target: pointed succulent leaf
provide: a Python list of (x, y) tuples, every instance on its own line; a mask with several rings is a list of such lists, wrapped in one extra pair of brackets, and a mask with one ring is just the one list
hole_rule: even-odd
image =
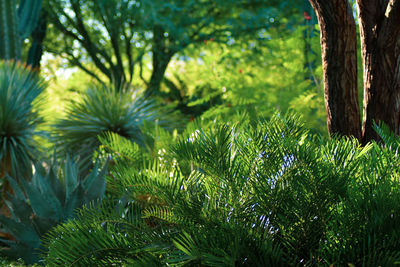
[(24, 263), (29, 264), (33, 264), (39, 261), (40, 257), (40, 252), (37, 248), (33, 246), (29, 246), (23, 243), (17, 242), (10, 242), (9, 247), (0, 249), (0, 253), (8, 257), (16, 259), (21, 258), (23, 259)]
[(83, 182), (83, 187), (85, 191), (85, 202), (88, 203), (94, 200), (102, 198), (105, 192), (106, 184), (105, 176), (107, 171), (107, 165), (102, 168), (100, 172), (96, 171), (98, 170), (98, 161), (91, 173)]
[(35, 228), (35, 229), (40, 236), (42, 236), (46, 233), (56, 225), (60, 222), (60, 220), (51, 218), (45, 218), (36, 216), (32, 216), (32, 222)]
[(56, 167), (55, 169), (53, 164), (52, 166), (50, 166), (49, 170), (45, 177), (45, 179), (49, 181), (51, 187), (55, 195), (60, 202), (63, 207), (65, 200), (65, 188), (62, 184), (59, 178), (56, 173)]
[(45, 176), (46, 174), (46, 170), (43, 166), (43, 165), (39, 163), (35, 163), (37, 164), (34, 164), (35, 170), (35, 172), (41, 174), (39, 175)]
[[(62, 204), (57, 196), (53, 190), (52, 185), (51, 187), (51, 182), (50, 177), (44, 177), (39, 174), (37, 174), (33, 176), (37, 178), (38, 185), (42, 194), (43, 198), (47, 200), (46, 201), (52, 208), (56, 213), (57, 220), (60, 220), (62, 217)], [(56, 177), (51, 177), (51, 178), (56, 179), (58, 178)]]
[(7, 206), (16, 221), (19, 221), (24, 224), (29, 224), (30, 222), (30, 217), (33, 213), (32, 208), (27, 204), (25, 200), (22, 200), (11, 195), (10, 194), (8, 202), (7, 200), (6, 202)]
[(40, 238), (36, 231), (35, 230), (32, 225), (29, 225), (18, 223), (14, 220), (10, 218), (0, 215), (0, 222), (8, 233), (11, 233), (18, 242), (26, 243), (35, 246), (40, 242)]
[(71, 195), (74, 192), (78, 185), (78, 168), (76, 163), (75, 163), (68, 155), (65, 163), (64, 168), (65, 192), (66, 190), (65, 198), (65, 202), (67, 202), (69, 198), (72, 198)]
[(22, 178), (21, 182), (23, 185), (25, 191), (29, 200), (30, 200), (30, 204), (35, 214), (39, 216), (49, 218), (53, 218), (57, 216), (57, 211), (54, 210), (53, 206), (49, 204), (46, 198), (39, 190), (23, 179)]
[(100, 162), (96, 161), (95, 165), (89, 175), (82, 181), (80, 182), (83, 184), (84, 188), (89, 188), (93, 182), (94, 182), (98, 175), (98, 171), (99, 163)]
[(64, 219), (67, 219), (73, 217), (75, 209), (82, 206), (84, 203), (84, 191), (80, 183), (70, 194), (66, 199), (64, 209)]
[(7, 175), (7, 179), (9, 182), (13, 190), (14, 194), (17, 198), (21, 200), (25, 200), (26, 199), (25, 196), (20, 187), (15, 180), (11, 177)]
[(9, 246), (11, 246), (16, 243), (14, 242), (16, 241), (7, 239), (0, 238), (0, 243), (3, 243)]

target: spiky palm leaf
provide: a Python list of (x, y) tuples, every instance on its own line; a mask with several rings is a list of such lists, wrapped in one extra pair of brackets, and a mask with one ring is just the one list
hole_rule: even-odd
[(72, 101), (66, 110), (65, 117), (58, 120), (55, 124), (55, 140), (59, 150), (73, 153), (73, 155), (79, 156), (83, 169), (90, 170), (93, 154), (100, 144), (98, 137), (103, 135), (107, 132), (113, 132), (125, 137), (137, 143), (143, 144), (143, 135), (140, 128), (146, 120), (157, 122), (163, 124), (163, 114), (156, 107), (155, 103), (147, 99), (131, 90), (117, 90), (112, 87), (93, 87), (83, 93), (81, 100)]
[(400, 141), (394, 133), (390, 130), (388, 126), (381, 122), (377, 123), (376, 124), (375, 121), (373, 125), (374, 129), (385, 144), (394, 148), (395, 149), (399, 149), (400, 147)]
[(333, 214), (329, 223), (326, 243), (321, 246), (322, 255), (336, 265), (351, 263), (355, 266), (394, 266), (400, 259), (399, 243), (400, 232), (399, 219), (400, 204), (399, 173), (400, 159), (397, 155), (397, 151), (392, 149), (389, 141), (388, 146), (380, 146), (375, 143), (371, 144), (366, 156), (361, 159), (358, 171), (350, 180), (347, 187), (347, 199), (341, 202), (332, 210)]
[(33, 103), (45, 88), (44, 81), (35, 73), (16, 62), (6, 62), (0, 61), (0, 178), (4, 176), (7, 172), (13, 175), (28, 175), (31, 171), (32, 160), (38, 158), (40, 145), (33, 138), (44, 134), (36, 129), (42, 120), (34, 109)]

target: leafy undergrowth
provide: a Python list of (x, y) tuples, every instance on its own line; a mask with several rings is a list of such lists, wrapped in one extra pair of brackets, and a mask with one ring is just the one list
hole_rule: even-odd
[[(15, 267), (24, 267), (26, 266), (22, 260), (14, 261), (15, 260), (10, 260), (7, 258), (0, 257), (0, 266)], [(31, 265), (34, 266), (38, 266), (36, 265)]]
[(234, 124), (216, 123), (206, 130), (193, 124), (177, 141), (166, 131), (156, 130), (147, 132), (149, 146), (142, 147), (113, 133), (102, 139), (102, 157), (109, 160), (111, 168), (108, 178), (108, 199), (100, 205), (91, 205), (80, 210), (77, 218), (55, 227), (46, 238), (45, 244), (48, 249), (43, 255), (45, 263), (50, 266), (105, 266), (116, 265), (151, 266), (369, 266), (392, 266), (400, 262), (400, 200), (398, 142), (384, 127), (376, 127), (386, 144), (371, 143), (363, 147), (355, 139), (335, 138), (325, 141), (312, 134), (293, 115), (283, 116), (278, 114), (269, 120), (249, 120)]

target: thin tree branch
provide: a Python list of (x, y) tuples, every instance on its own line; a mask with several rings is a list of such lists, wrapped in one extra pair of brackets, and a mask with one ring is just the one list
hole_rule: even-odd
[[(101, 20), (102, 20), (105, 27), (110, 38), (111, 44), (117, 61), (117, 65), (114, 69), (114, 73), (121, 75), (121, 77), (125, 82), (126, 80), (122, 59), (121, 55), (120, 46), (118, 41), (120, 36), (119, 35), (119, 28), (123, 25), (116, 25), (112, 18), (112, 15), (108, 14), (107, 12), (99, 1), (97, 1), (97, 6), (100, 13)], [(118, 77), (114, 77), (118, 79), (120, 78)]]
[(90, 36), (85, 27), (83, 21), (80, 5), (79, 0), (73, 0), (72, 2), (71, 0), (71, 5), (75, 14), (76, 20), (76, 28), (80, 34), (84, 37), (83, 42), (87, 51), (94, 61), (96, 65), (102, 66), (102, 69), (101, 69), (103, 73), (109, 73), (108, 77), (109, 77), (111, 80), (113, 75), (110, 72), (101, 61), (97, 56), (97, 54), (99, 54), (107, 61), (110, 66), (112, 70), (114, 65), (109, 55), (103, 50), (99, 49), (98, 48), (94, 42), (90, 39)]

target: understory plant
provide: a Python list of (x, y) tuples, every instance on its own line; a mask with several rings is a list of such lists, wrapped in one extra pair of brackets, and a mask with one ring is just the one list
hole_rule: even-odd
[(87, 176), (82, 179), (78, 176), (79, 171), (77, 162), (68, 157), (60, 166), (56, 159), (46, 168), (39, 163), (35, 164), (35, 172), (31, 180), (20, 179), (20, 183), (15, 179), (9, 176), (7, 178), (11, 186), (14, 193), (13, 195), (9, 194), (5, 202), (11, 215), (9, 216), (0, 215), (1, 231), (11, 235), (13, 239), (0, 239), (1, 248), (0, 254), (15, 259), (22, 258), (26, 263), (31, 264), (39, 261), (41, 251), (43, 250), (42, 241), (43, 236), (53, 227), (62, 222), (75, 216), (75, 210), (94, 201), (100, 201), (104, 195), (105, 189), (105, 182), (106, 166), (100, 168), (97, 163), (93, 169)]
[(37, 128), (42, 121), (34, 107), (34, 103), (40, 104), (39, 96), (45, 87), (44, 81), (35, 72), (19, 63), (10, 61), (8, 62), (0, 61), (0, 174), (1, 184), (5, 181), (5, 176), (7, 173), (17, 177), (29, 176), (31, 173), (31, 166), (33, 161), (39, 158), (40, 153), (39, 149), (40, 147), (35, 137), (39, 136), (43, 136), (43, 132), (38, 131)]
[(143, 135), (140, 127), (147, 121), (153, 121), (161, 124), (165, 123), (165, 117), (156, 106), (154, 101), (148, 99), (128, 86), (118, 90), (113, 87), (98, 86), (87, 89), (78, 100), (72, 100), (69, 106), (67, 106), (64, 116), (56, 121), (54, 128), (54, 140), (61, 154), (72, 153), (79, 157), (79, 161), (83, 172), (88, 171), (92, 166), (92, 160), (93, 154), (98, 148), (100, 144), (97, 136), (102, 136), (107, 132), (113, 132), (142, 145), (143, 141)]
[[(100, 266), (125, 264), (140, 266), (365, 266), (392, 266), (400, 262), (400, 218), (399, 165), (398, 146), (374, 143), (362, 146), (354, 139), (334, 137), (326, 141), (312, 134), (300, 124), (298, 118), (290, 114), (286, 116), (277, 114), (269, 120), (249, 119), (236, 124), (218, 123), (206, 130), (201, 128), (183, 133), (179, 141), (173, 141), (155, 157), (148, 154), (139, 146), (113, 133), (101, 142), (107, 147), (109, 156), (115, 159), (108, 184), (117, 200), (81, 210), (77, 218), (54, 228), (47, 234), (45, 245), (49, 251), (43, 255), (46, 263), (52, 266)], [(377, 127), (379, 134), (387, 135), (384, 129)]]

